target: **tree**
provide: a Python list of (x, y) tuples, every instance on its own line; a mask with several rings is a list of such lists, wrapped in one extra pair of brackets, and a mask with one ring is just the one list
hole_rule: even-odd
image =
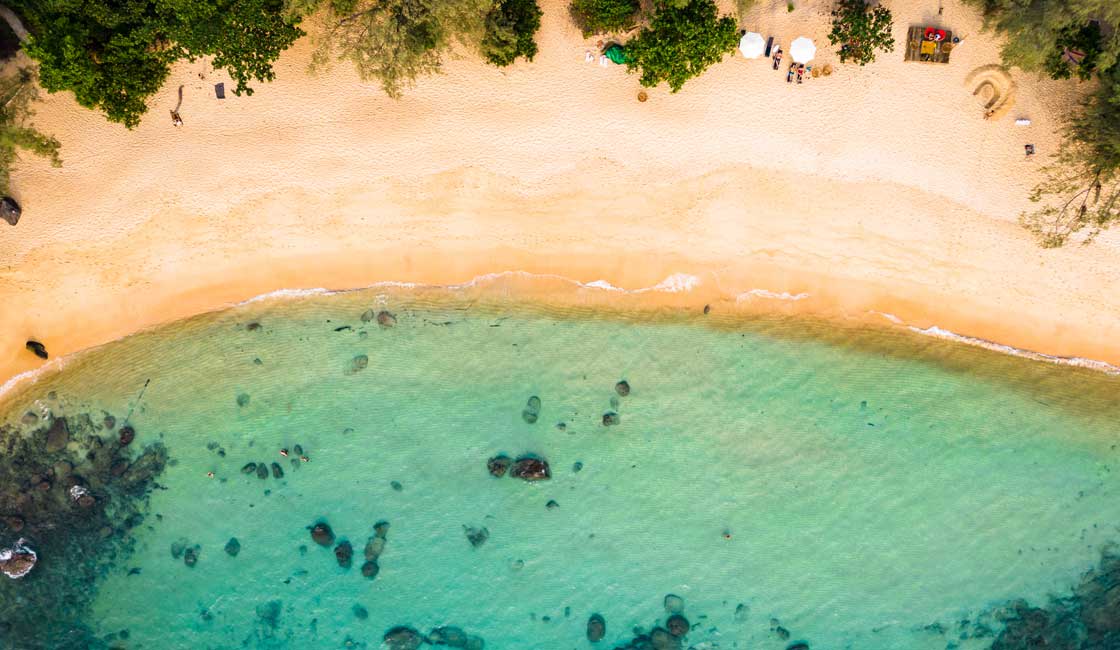
[(303, 0), (292, 6), (295, 11), (307, 12), (322, 5), (323, 31), (312, 67), (321, 67), (334, 58), (352, 61), (363, 80), (377, 79), (390, 97), (400, 97), (404, 87), (411, 85), (420, 76), (440, 71), (443, 56), (456, 41), (475, 46), (479, 44), (485, 31), (485, 20), (492, 6), (492, 0), (322, 0)]
[(683, 7), (678, 8), (663, 2), (659, 4), (650, 24), (624, 46), (629, 57), (627, 65), (629, 71), (641, 70), (640, 83), (644, 86), (653, 87), (664, 81), (668, 83), (673, 93), (680, 90), (685, 81), (700, 74), (736, 48), (739, 40), (738, 28), (735, 20), (728, 16), (719, 17), (717, 7), (713, 0), (691, 0)]
[(534, 37), (540, 27), (542, 13), (536, 0), (498, 0), (487, 16), (485, 34), (480, 45), (480, 50), (489, 63), (499, 66), (507, 66), (512, 64), (519, 55), (531, 61), (538, 50)]
[(15, 4), (28, 23), (32, 35), (24, 50), (40, 63), (40, 82), (48, 92), (72, 91), (80, 105), (102, 110), (110, 120), (134, 127), (147, 109), (146, 101), (166, 80), (172, 63), (180, 59), (194, 60), (202, 56), (213, 56), (213, 67), (227, 69), (237, 84), (235, 94), (250, 93), (249, 80), (267, 81), (273, 78), (272, 62), (304, 32), (282, 12), (282, 0), (57, 0), (50, 2), (19, 0)]
[(892, 24), (892, 14), (886, 7), (878, 6), (872, 9), (862, 0), (839, 0), (839, 4), (832, 12), (833, 21), (829, 39), (833, 45), (841, 44), (838, 52), (841, 62), (853, 61), (862, 66), (874, 60), (876, 50), (891, 52), (894, 47), (894, 40), (891, 34)]
[(54, 166), (61, 166), (61, 161), (58, 154), (60, 145), (57, 140), (41, 133), (29, 124), (31, 113), (30, 105), (36, 94), (33, 76), (29, 70), (24, 69), (0, 78), (0, 195), (7, 195), (9, 191), (10, 171), (21, 149), (49, 159)]
[(639, 0), (573, 0), (570, 6), (570, 10), (577, 23), (581, 28), (585, 36), (601, 33), (621, 32), (629, 29), (634, 26), (640, 7)]

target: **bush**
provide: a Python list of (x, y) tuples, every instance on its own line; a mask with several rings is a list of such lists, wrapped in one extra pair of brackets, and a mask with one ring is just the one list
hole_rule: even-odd
[(700, 74), (736, 48), (740, 37), (736, 21), (729, 16), (719, 17), (717, 7), (713, 0), (692, 0), (681, 9), (665, 3), (660, 4), (649, 25), (625, 45), (630, 59), (627, 64), (629, 71), (641, 70), (640, 82), (643, 86), (652, 87), (666, 81), (674, 93), (680, 90), (685, 81)]
[(21, 150), (48, 158), (54, 166), (60, 166), (59, 143), (55, 138), (43, 134), (30, 125), (29, 120), (31, 113), (30, 104), (37, 97), (32, 73), (27, 70), (20, 70), (15, 73), (0, 77), (0, 195), (7, 195), (9, 191), (9, 180), (11, 168)]
[(487, 61), (497, 66), (507, 66), (512, 64), (519, 56), (531, 61), (538, 50), (534, 37), (540, 27), (542, 12), (535, 0), (498, 0), (487, 16), (485, 35), (480, 45), (480, 50)]
[(876, 48), (888, 53), (893, 50), (894, 40), (891, 34), (892, 16), (889, 10), (881, 6), (872, 9), (862, 0), (840, 0), (838, 5), (832, 12), (833, 21), (829, 39), (833, 45), (840, 44), (838, 54), (841, 62), (853, 61), (862, 66), (874, 60)]
[(573, 0), (570, 9), (585, 36), (600, 33), (618, 32), (627, 30), (635, 24), (636, 16), (640, 9), (639, 0)]

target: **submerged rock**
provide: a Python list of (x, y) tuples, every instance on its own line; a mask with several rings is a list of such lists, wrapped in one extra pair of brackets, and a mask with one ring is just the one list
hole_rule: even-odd
[(369, 361), (368, 356), (363, 353), (352, 358), (347, 369), (348, 374), (353, 374), (361, 371), (367, 368)]
[(384, 642), (389, 650), (417, 650), (424, 642), (424, 638), (415, 629), (405, 626), (397, 626), (387, 631), (384, 636)]
[(283, 478), (284, 474), (283, 470), (279, 464), (275, 462), (272, 462), (271, 465), (272, 474), (275, 479)]
[(384, 328), (389, 328), (395, 326), (397, 322), (396, 316), (388, 311), (383, 310), (378, 312), (376, 318), (379, 325)]
[(197, 545), (186, 548), (183, 554), (184, 564), (188, 567), (193, 567), (197, 564), (201, 548)]
[(343, 540), (335, 548), (334, 553), (337, 561), (340, 567), (349, 569), (352, 565), (353, 549), (351, 544), (349, 541)]
[(378, 575), (380, 568), (376, 560), (368, 560), (362, 565), (361, 570), (362, 576), (373, 580)]
[(488, 540), (489, 532), (486, 527), (471, 527), (464, 525), (463, 527), (466, 537), (473, 548), (479, 548)]
[[(810, 645), (806, 642), (796, 642), (787, 646), (786, 650), (810, 650)], [(1038, 647), (1046, 647), (1047, 644), (1042, 644), (1044, 645)]]
[(256, 606), (255, 612), (259, 620), (269, 628), (275, 629), (278, 625), (282, 610), (282, 601), (278, 600), (272, 600)]
[(367, 609), (360, 604), (355, 603), (352, 607), (352, 611), (355, 617), (360, 620), (364, 620), (368, 619), (369, 614)]
[(183, 554), (189, 542), (184, 539), (179, 539), (171, 544), (170, 549), (171, 556), (175, 559), (179, 559)]
[(257, 463), (253, 462), (249, 462), (242, 467), (241, 470), (242, 473), (248, 475), (255, 474), (257, 470)]
[(224, 548), (225, 552), (232, 557), (236, 557), (239, 553), (242, 547), (236, 537), (231, 537), (227, 543)]
[(434, 645), (445, 645), (456, 648), (464, 648), (467, 646), (468, 638), (466, 634), (461, 628), (454, 626), (442, 626), (433, 629), (429, 634), (427, 638), (428, 642)]
[(360, 319), (363, 322), (368, 322), (372, 321), (375, 317), (375, 313), (372, 309), (368, 309), (361, 314)]
[(236, 402), (239, 407), (243, 407), (247, 406), (250, 402), (251, 398), (249, 394), (245, 393), (239, 393), (236, 398)]
[(269, 474), (269, 469), (267, 463), (262, 462), (262, 463), (257, 464), (256, 471), (258, 479), (267, 479)]
[(602, 417), (602, 424), (605, 426), (613, 426), (621, 424), (621, 418), (619, 414), (615, 412), (611, 411), (610, 412), (604, 413)]
[(677, 637), (681, 637), (687, 634), (690, 629), (690, 623), (682, 614), (674, 614), (669, 617), (666, 623), (666, 627), (671, 635)]
[(333, 544), (335, 538), (333, 532), (327, 523), (323, 522), (319, 522), (308, 528), (311, 530), (311, 538), (318, 544), (322, 546), (329, 546)]
[(507, 456), (503, 455), (499, 455), (489, 459), (487, 463), (488, 470), (491, 476), (498, 478), (503, 477), (512, 464), (512, 460)]
[(49, 355), (44, 344), (35, 340), (27, 340), (24, 346), (38, 357), (45, 360), (49, 358)]
[(606, 631), (606, 623), (604, 618), (598, 613), (594, 613), (590, 617), (587, 623), (586, 635), (588, 640), (592, 642), (599, 642), (604, 638)]
[(123, 447), (131, 444), (135, 438), (136, 433), (134, 428), (130, 425), (125, 424), (120, 430), (118, 437), (119, 444)]
[(526, 456), (518, 459), (513, 465), (510, 471), (510, 475), (515, 478), (519, 478), (530, 482), (551, 479), (550, 469), (547, 461), (533, 456)]
[(20, 579), (29, 573), (37, 563), (37, 554), (27, 545), (27, 540), (20, 538), (11, 548), (0, 549), (0, 571), (12, 579)]
[(674, 594), (667, 594), (664, 599), (664, 607), (666, 611), (671, 614), (680, 614), (684, 609), (684, 599)]
[(537, 422), (541, 408), (541, 399), (537, 396), (531, 396), (528, 400), (524, 409), (522, 412), (522, 417), (525, 422), (532, 424)]
[(383, 553), (387, 538), (375, 536), (368, 540), (364, 550), (364, 557), (368, 560), (375, 560)]
[(559, 505), (557, 501), (553, 500), (549, 500), (546, 504), (546, 508), (550, 510), (553, 509), (559, 508)]
[(56, 453), (64, 449), (70, 441), (70, 430), (64, 418), (57, 418), (52, 423), (46, 435), (46, 451), (49, 453)]
[(624, 397), (629, 395), (631, 390), (629, 384), (626, 380), (622, 380), (617, 382), (615, 386), (615, 390), (618, 395)]
[(390, 482), (391, 488), (395, 491), (399, 492), (403, 490), (403, 485), (399, 482), (394, 480)]
[(650, 631), (649, 638), (651, 645), (654, 650), (678, 650), (681, 646), (680, 638), (672, 635), (666, 629), (659, 627), (655, 627)]

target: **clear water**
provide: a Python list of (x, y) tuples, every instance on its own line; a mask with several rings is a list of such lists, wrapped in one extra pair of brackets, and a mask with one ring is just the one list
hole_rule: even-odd
[[(655, 321), (412, 301), (357, 293), (257, 303), (141, 334), (81, 356), (64, 370), (6, 398), (0, 412), (14, 426), (24, 412), (132, 414), (138, 447), (161, 439), (174, 459), (151, 494), (147, 521), (130, 533), (136, 544), (95, 586), (82, 618), (100, 635), (128, 629), (122, 648), (377, 648), (388, 627), (458, 625), (493, 648), (588, 648), (586, 618), (599, 611), (609, 626), (602, 647), (614, 647), (665, 619), (664, 594), (681, 595), (692, 627), (685, 648), (782, 648), (799, 639), (819, 648), (987, 648), (994, 637), (973, 632), (972, 621), (1000, 629), (986, 613), (1015, 597), (1035, 602), (1069, 591), (1120, 534), (1116, 379), (890, 332), (856, 332), (808, 322), (758, 321), (737, 324), (670, 315)], [(485, 460), (496, 453), (542, 455), (552, 466), (553, 480), (534, 484), (488, 476)], [(321, 518), (356, 547), (354, 567), (339, 568), (330, 549), (312, 543), (307, 527)], [(362, 548), (379, 519), (392, 523), (376, 580), (360, 576)], [(245, 462), (280, 462), (286, 476), (262, 480), (239, 472)], [(196, 567), (173, 558), (169, 548), (179, 538), (202, 547)], [(364, 309), (386, 306), (399, 318), (393, 329), (358, 319)], [(274, 599), (283, 603), (275, 627), (261, 621), (257, 608)], [(479, 549), (469, 545), (463, 526), (486, 526), (491, 536)], [(520, 413), (533, 394), (543, 401), (538, 423), (527, 424)], [(298, 442), (311, 461), (294, 465), (277, 452)], [(231, 535), (242, 545), (236, 558), (222, 551)], [(4, 580), (2, 596), (18, 596), (19, 582)], [(620, 413), (620, 426), (601, 425), (607, 410)], [(633, 393), (618, 398), (613, 385), (627, 379)], [(349, 364), (364, 353), (369, 367), (353, 373)], [(56, 570), (45, 556), (36, 571)], [(791, 634), (782, 639), (771, 618)]]

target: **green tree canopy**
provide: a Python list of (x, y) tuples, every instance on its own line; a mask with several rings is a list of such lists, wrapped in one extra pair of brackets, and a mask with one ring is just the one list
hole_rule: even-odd
[(21, 70), (0, 78), (0, 195), (8, 195), (11, 168), (21, 149), (49, 159), (54, 166), (60, 166), (59, 149), (59, 142), (52, 137), (44, 135), (28, 123), (31, 115), (30, 105), (36, 94), (35, 84), (31, 72), (27, 70)]
[(518, 56), (531, 61), (537, 52), (535, 36), (540, 27), (542, 13), (536, 0), (498, 0), (491, 9), (486, 20), (485, 34), (480, 45), (480, 50), (489, 63), (499, 66), (507, 66), (512, 64)]
[(624, 31), (634, 26), (640, 7), (639, 0), (573, 0), (570, 5), (570, 10), (577, 23), (581, 28), (585, 36), (600, 33), (607, 33)]
[(890, 11), (881, 5), (871, 9), (863, 0), (840, 0), (837, 6), (832, 12), (833, 21), (829, 39), (833, 45), (840, 45), (838, 53), (841, 62), (853, 61), (862, 66), (874, 60), (876, 50), (891, 52), (894, 47), (894, 40), (891, 32), (893, 19)]
[(712, 0), (690, 0), (685, 6), (678, 7), (662, 2), (658, 6), (650, 24), (626, 44), (628, 71), (640, 70), (640, 84), (651, 88), (662, 82), (668, 83), (673, 93), (677, 92), (687, 80), (700, 74), (736, 48), (739, 40), (739, 32), (735, 20), (728, 16), (719, 17), (717, 5)]
[(420, 76), (440, 71), (443, 57), (456, 41), (476, 47), (481, 42), (493, 0), (299, 0), (291, 5), (293, 11), (307, 13), (318, 9), (324, 27), (315, 59), (315, 66), (321, 66), (335, 58), (352, 61), (363, 80), (376, 79), (390, 97), (397, 97)]
[(166, 80), (172, 62), (212, 55), (214, 67), (226, 69), (237, 83), (235, 94), (250, 93), (249, 81), (273, 79), (272, 62), (303, 33), (282, 10), (282, 0), (17, 0), (11, 5), (23, 16), (32, 35), (24, 50), (40, 63), (40, 83), (50, 92), (70, 90), (82, 106), (102, 110), (110, 120), (134, 127), (146, 110), (146, 101)]

